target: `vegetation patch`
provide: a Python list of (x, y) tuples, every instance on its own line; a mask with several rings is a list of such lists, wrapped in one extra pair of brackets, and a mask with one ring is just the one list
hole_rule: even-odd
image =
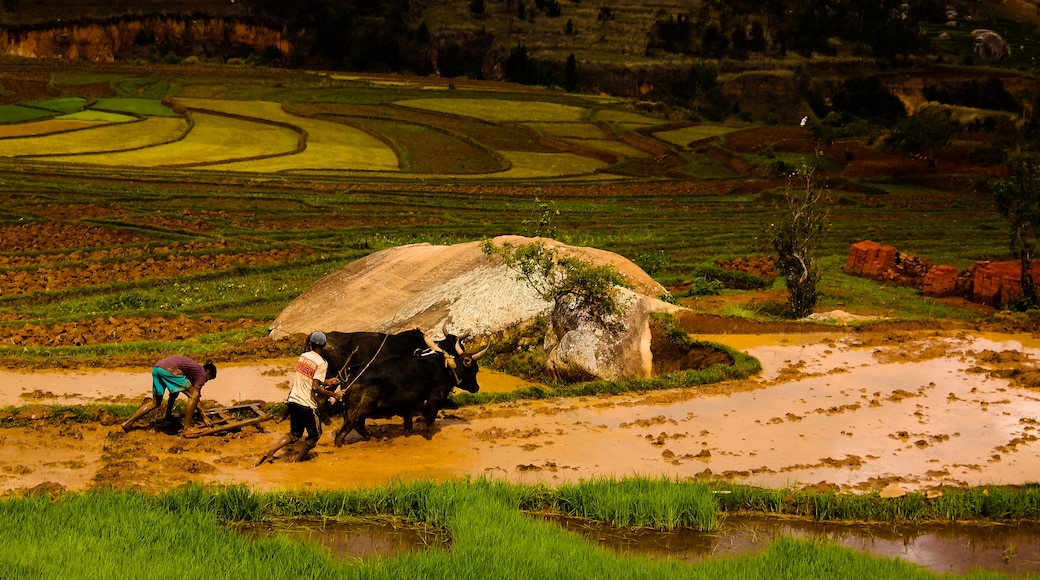
[(139, 121), (138, 117), (131, 116), (123, 114), (97, 110), (89, 110), (85, 111), (80, 111), (60, 116), (56, 120), (70, 120), (93, 121), (111, 123), (121, 123), (135, 121)]
[(59, 113), (70, 114), (82, 110), (86, 103), (86, 99), (81, 97), (65, 97), (61, 98), (24, 101), (20, 104), (24, 106), (38, 108)]
[[(89, 154), (105, 151), (116, 151), (140, 149), (177, 141), (186, 135), (190, 126), (181, 118), (149, 117), (131, 124), (116, 124), (90, 125), (82, 130), (14, 139), (3, 140), (0, 155), (14, 157), (36, 157), (43, 158), (47, 156)], [(97, 158), (87, 157), (81, 159), (85, 162), (93, 159), (100, 163), (104, 162), (107, 157), (102, 156)], [(67, 157), (70, 161), (76, 157)]]
[(19, 123), (53, 117), (55, 112), (35, 108), (18, 105), (0, 105), (0, 123)]
[(91, 108), (102, 111), (131, 114), (141, 116), (180, 116), (158, 99), (114, 97), (99, 97), (91, 104)]
[(589, 114), (586, 108), (549, 102), (492, 99), (448, 98), (425, 98), (399, 101), (397, 105), (476, 118), (495, 123), (510, 122), (580, 122)]
[(709, 139), (730, 133), (738, 130), (738, 128), (720, 125), (704, 124), (697, 125), (675, 129), (655, 131), (654, 135), (659, 138), (676, 145), (683, 146), (687, 146), (692, 143), (700, 140)]

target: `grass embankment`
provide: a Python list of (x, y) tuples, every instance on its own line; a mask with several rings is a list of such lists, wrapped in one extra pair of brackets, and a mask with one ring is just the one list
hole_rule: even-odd
[[(785, 538), (774, 541), (764, 553), (693, 563), (614, 554), (545, 521), (525, 515), (525, 510), (561, 513), (622, 525), (669, 529), (682, 525), (710, 531), (717, 526), (718, 495), (706, 484), (634, 479), (617, 482), (588, 482), (551, 489), (483, 480), (439, 484), (416, 482), (373, 489), (308, 493), (253, 493), (242, 487), (209, 489), (191, 485), (156, 496), (106, 490), (67, 494), (54, 500), (42, 495), (0, 498), (0, 529), (5, 540), (0, 546), (4, 577), (31, 578), (175, 577), (182, 578), (414, 578), (762, 578), (934, 578), (940, 576), (899, 560), (863, 556), (836, 545)], [(338, 518), (380, 516), (427, 523), (447, 530), (451, 546), (375, 561), (337, 562), (313, 542), (292, 542), (284, 537), (248, 540), (221, 523), (304, 515)], [(1016, 491), (1018, 501), (1035, 505), (1037, 490)], [(1001, 577), (990, 573), (971, 573), (964, 577)], [(862, 498), (860, 504), (877, 503), (876, 498)]]

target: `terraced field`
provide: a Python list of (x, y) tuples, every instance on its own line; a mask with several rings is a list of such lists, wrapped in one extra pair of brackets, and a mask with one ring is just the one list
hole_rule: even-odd
[[(0, 115), (0, 156), (32, 161), (144, 168), (188, 168), (240, 173), (349, 174), (373, 174), (385, 177), (475, 179), (614, 179), (613, 171), (630, 159), (646, 160), (656, 150), (628, 133), (667, 124), (661, 119), (627, 110), (625, 102), (570, 98), (571, 105), (545, 100), (454, 96), (438, 90), (432, 97), (421, 87), (376, 106), (312, 102), (304, 103), (169, 96), (162, 99), (68, 97), (6, 105)], [(182, 85), (180, 91), (190, 95), (202, 92)]]
[[(374, 250), (416, 242), (451, 244), (504, 234), (549, 235), (567, 243), (599, 247), (631, 258), (665, 284), (684, 288), (696, 266), (721, 258), (768, 254), (768, 226), (790, 181), (786, 174), (803, 159), (816, 159), (821, 184), (828, 189), (830, 223), (823, 245), (827, 307), (842, 307), (848, 282), (839, 275), (850, 243), (869, 238), (959, 267), (1007, 256), (1007, 243), (984, 182), (1002, 168), (975, 163), (971, 152), (993, 136), (968, 134), (937, 154), (934, 164), (885, 152), (876, 142), (852, 139), (827, 146), (812, 141), (804, 127), (673, 122), (648, 104), (502, 84), (421, 78), (348, 76), (258, 69), (81, 64), (71, 71), (57, 63), (0, 63), (4, 93), (0, 116), (0, 365), (96, 364), (107, 356), (148, 362), (155, 352), (234, 354), (275, 347), (263, 341), (267, 325), (283, 307), (317, 279)], [(220, 322), (201, 326), (192, 341), (172, 336), (92, 331), (126, 324), (178, 328), (205, 317)], [(898, 297), (870, 290), (867, 307), (880, 311)]]

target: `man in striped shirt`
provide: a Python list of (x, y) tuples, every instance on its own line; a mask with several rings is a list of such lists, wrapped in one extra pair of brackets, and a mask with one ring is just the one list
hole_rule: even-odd
[(161, 406), (163, 397), (168, 390), (169, 394), (166, 413), (167, 418), (171, 417), (176, 398), (182, 391), (190, 397), (182, 423), (183, 431), (188, 431), (192, 425), (196, 409), (200, 410), (205, 421), (205, 411), (200, 407), (201, 389), (210, 380), (216, 379), (217, 369), (211, 361), (201, 365), (188, 357), (177, 355), (171, 355), (160, 360), (152, 367), (152, 389), (151, 398), (147, 398), (141, 406), (122, 426), (123, 431), (129, 431), (134, 423), (150, 412)]

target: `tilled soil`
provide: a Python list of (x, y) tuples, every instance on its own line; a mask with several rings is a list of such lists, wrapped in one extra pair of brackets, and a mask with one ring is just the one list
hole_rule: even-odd
[[(551, 399), (465, 407), (443, 411), (427, 439), (420, 419), (413, 434), (404, 433), (400, 418), (369, 423), (375, 438), (365, 441), (352, 433), (343, 447), (333, 446), (334, 432), (342, 420), (332, 417), (318, 446), (303, 461), (289, 463), (281, 453), (274, 462), (252, 468), (269, 446), (289, 429), (287, 424), (270, 422), (232, 432), (190, 439), (179, 436), (177, 424), (153, 415), (125, 434), (115, 418), (102, 414), (97, 421), (77, 422), (72, 411), (50, 418), (48, 408), (31, 404), (63, 397), (60, 386), (19, 395), (26, 405), (17, 417), (0, 417), (0, 445), (0, 490), (10, 493), (108, 487), (157, 491), (192, 481), (218, 484), (243, 483), (259, 489), (311, 489), (378, 485), (397, 479), (440, 479), (487, 476), (528, 483), (557, 483), (595, 477), (654, 476), (728, 480), (766, 486), (865, 491), (928, 489), (989, 484), (1014, 484), (1040, 480), (1040, 466), (1035, 465), (1040, 408), (1040, 374), (1035, 369), (1040, 356), (1040, 342), (1027, 332), (997, 333), (998, 329), (914, 328), (889, 325), (868, 329), (805, 327), (798, 333), (725, 331), (701, 337), (747, 351), (764, 363), (762, 376), (696, 388), (627, 395)], [(276, 402), (283, 396), (287, 371), (255, 374), (249, 381), (267, 384), (266, 402)], [(237, 388), (232, 378), (221, 377), (207, 394), (211, 404), (231, 404)], [(84, 377), (69, 372), (69, 390), (88, 395)], [(110, 395), (97, 399), (136, 405), (139, 397)], [(146, 389), (146, 367), (140, 369), (140, 394)]]

